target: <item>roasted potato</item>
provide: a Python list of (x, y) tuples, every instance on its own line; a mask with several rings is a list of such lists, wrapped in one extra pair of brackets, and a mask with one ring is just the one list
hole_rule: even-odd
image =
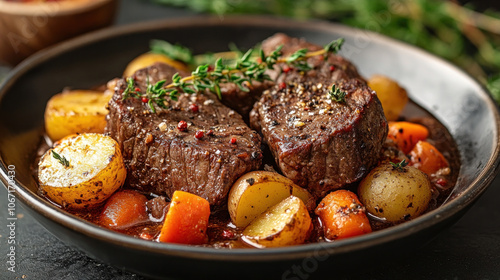
[(266, 171), (253, 171), (242, 176), (235, 182), (230, 191), (228, 201), (228, 209), (232, 222), (238, 227), (246, 227), (252, 220), (272, 206), (278, 203), (289, 196), (294, 195), (302, 199), (305, 204), (311, 206), (308, 208), (312, 209), (311, 204), (314, 204), (311, 194), (306, 190), (296, 185), (289, 179), (277, 173)]
[(391, 79), (385, 76), (381, 75), (373, 75), (368, 81), (369, 87), (375, 91), (381, 103), (387, 120), (392, 121), (396, 121), (409, 100), (408, 95), (405, 89), (401, 87), (398, 83)]
[(123, 74), (124, 77), (129, 77), (133, 75), (137, 70), (153, 65), (155, 63), (159, 62), (167, 64), (177, 69), (185, 71), (189, 70), (186, 64), (179, 61), (174, 60), (165, 55), (161, 54), (153, 53), (146, 53), (137, 57), (130, 62), (127, 66)]
[(292, 195), (270, 208), (255, 219), (246, 227), (242, 234), (242, 240), (252, 245), (258, 247), (276, 247), (303, 244), (308, 236), (312, 223), (307, 208), (301, 199)]
[(82, 90), (74, 90), (61, 93), (54, 96), (48, 101), (45, 112), (45, 128), (47, 134), (54, 142), (66, 136), (77, 133), (103, 133), (106, 125), (106, 116), (108, 112), (106, 107), (112, 95), (96, 91)]
[(414, 167), (410, 166), (403, 166), (400, 163), (397, 168), (389, 162), (384, 162), (372, 170), (360, 183), (358, 190), (359, 198), (369, 213), (390, 222), (400, 222), (414, 218), (422, 214), (428, 207), (432, 195), (431, 184), (426, 174)]
[(108, 136), (91, 133), (69, 136), (61, 140), (58, 145), (46, 152), (40, 160), (38, 170), (38, 177), (41, 191), (51, 200), (64, 207), (76, 209), (89, 208), (102, 202), (110, 196), (124, 183), (126, 176), (126, 171), (119, 146), (115, 140)]

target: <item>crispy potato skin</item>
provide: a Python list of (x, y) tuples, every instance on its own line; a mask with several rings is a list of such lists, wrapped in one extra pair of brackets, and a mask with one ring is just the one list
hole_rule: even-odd
[(388, 121), (396, 121), (409, 100), (408, 95), (405, 89), (401, 87), (398, 83), (391, 79), (385, 76), (381, 75), (373, 75), (368, 81), (368, 86), (376, 92), (379, 99), (382, 104), (385, 116)]
[(258, 247), (277, 247), (303, 244), (309, 235), (312, 223), (307, 208), (301, 199), (292, 195), (270, 208), (255, 219), (247, 226), (243, 232), (243, 240), (249, 244)]
[(133, 75), (137, 70), (153, 65), (155, 63), (164, 63), (170, 65), (175, 68), (181, 70), (185, 71), (189, 71), (188, 67), (183, 63), (172, 59), (166, 56), (161, 54), (151, 53), (144, 53), (131, 61), (127, 66), (123, 74), (124, 77), (129, 77)]
[[(114, 193), (124, 182), (126, 177), (126, 171), (120, 149), (116, 141), (109, 137), (101, 134), (89, 133), (76, 135), (69, 136), (61, 140), (57, 146), (47, 151), (42, 157), (39, 163), (38, 176), (41, 191), (51, 200), (65, 208), (80, 209), (92, 207), (101, 203)], [(68, 168), (53, 157), (52, 150), (64, 157), (70, 162)]]
[(246, 174), (239, 178), (234, 184), (230, 191), (228, 201), (228, 209), (232, 222), (238, 227), (245, 227), (254, 219), (269, 208), (291, 195), (297, 196), (311, 209), (315, 207), (314, 200), (309, 192), (293, 183), (291, 180), (277, 173), (266, 171), (254, 171)]
[(45, 112), (45, 127), (47, 135), (54, 141), (59, 140), (69, 135), (77, 133), (103, 133), (106, 125), (105, 117), (108, 112), (106, 107), (112, 95), (96, 91), (82, 90), (74, 90), (58, 94), (52, 97), (47, 104)]
[(389, 162), (385, 162), (372, 170), (360, 183), (358, 190), (359, 199), (364, 205), (368, 212), (375, 216), (382, 218), (390, 222), (401, 222), (420, 216), (427, 208), (432, 196), (431, 184), (426, 174), (414, 167), (410, 166), (404, 167), (402, 171), (393, 167)]

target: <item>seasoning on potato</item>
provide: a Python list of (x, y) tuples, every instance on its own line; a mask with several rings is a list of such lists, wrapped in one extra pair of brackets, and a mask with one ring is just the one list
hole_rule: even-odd
[(106, 125), (106, 116), (108, 112), (106, 108), (111, 97), (111, 94), (104, 94), (103, 92), (87, 90), (73, 90), (60, 93), (54, 96), (48, 101), (45, 112), (45, 126), (46, 132), (52, 141), (56, 141), (61, 139), (66, 136), (78, 133), (103, 133)]
[(124, 183), (126, 176), (126, 171), (121, 151), (115, 140), (108, 136), (92, 133), (68, 136), (60, 141), (58, 145), (46, 152), (42, 157), (39, 163), (38, 177), (41, 191), (51, 200), (64, 207), (76, 209), (87, 208), (100, 204), (110, 196)]
[(358, 189), (358, 193), (360, 200), (364, 205), (369, 213), (377, 217), (384, 219), (389, 222), (401, 222), (412, 219), (419, 216), (428, 208), (432, 195), (431, 184), (426, 174), (414, 167), (405, 165), (404, 161), (398, 164), (393, 164), (389, 162), (384, 162), (372, 170), (360, 183)]
[(306, 190), (296, 185), (289, 179), (275, 172), (263, 171), (254, 171), (245, 174), (236, 181), (230, 191), (228, 199), (228, 209), (232, 222), (238, 227), (245, 227), (250, 223), (258, 216), (269, 208), (291, 195), (297, 196), (306, 204), (308, 209), (315, 207), (310, 204), (315, 204), (311, 194)]
[(252, 221), (245, 229), (242, 234), (244, 241), (256, 247), (277, 247), (295, 245), (304, 243), (310, 232), (312, 222), (307, 209), (302, 200), (292, 195), (270, 208)]

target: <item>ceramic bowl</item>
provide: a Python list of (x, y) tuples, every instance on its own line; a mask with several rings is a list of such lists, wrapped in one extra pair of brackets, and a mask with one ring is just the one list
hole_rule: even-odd
[[(52, 233), (64, 242), (103, 262), (148, 276), (157, 277), (191, 277), (242, 279), (305, 279), (313, 274), (319, 276), (354, 266), (371, 264), (377, 259), (389, 263), (391, 258), (407, 254), (419, 247), (458, 219), (486, 189), (498, 172), (499, 162), (499, 114), (496, 106), (485, 89), (476, 81), (455, 66), (412, 46), (369, 32), (320, 21), (303, 22), (263, 17), (228, 17), (224, 19), (208, 17), (198, 17), (147, 23), (108, 29), (80, 37), (34, 55), (16, 67), (0, 89), (0, 170), (2, 181), (13, 190), (28, 212)], [(94, 87), (120, 75), (129, 61), (136, 56), (147, 51), (150, 39), (161, 39), (191, 47), (195, 53), (226, 50), (231, 41), (241, 48), (248, 48), (277, 32), (283, 32), (321, 45), (342, 36), (346, 41), (340, 54), (354, 62), (362, 75), (368, 77), (376, 73), (388, 75), (406, 87), (412, 99), (442, 122), (455, 139), (460, 153), (461, 166), (457, 183), (446, 202), (438, 208), (411, 221), (366, 235), (338, 241), (268, 249), (220, 249), (151, 242), (134, 238), (105, 229), (68, 214), (37, 195), (37, 181), (31, 171), (37, 147), (42, 138), (44, 107), (49, 98), (67, 86), (75, 89)], [(9, 178), (9, 170), (15, 170), (15, 178)]]

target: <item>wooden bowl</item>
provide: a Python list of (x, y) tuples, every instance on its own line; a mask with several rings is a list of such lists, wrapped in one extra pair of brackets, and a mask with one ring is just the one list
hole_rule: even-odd
[(5, 64), (13, 66), (37, 51), (69, 38), (74, 37), (80, 34), (110, 25), (114, 19), (118, 4), (118, 0), (69, 0), (67, 1), (43, 2), (28, 3), (0, 1), (0, 64)]

